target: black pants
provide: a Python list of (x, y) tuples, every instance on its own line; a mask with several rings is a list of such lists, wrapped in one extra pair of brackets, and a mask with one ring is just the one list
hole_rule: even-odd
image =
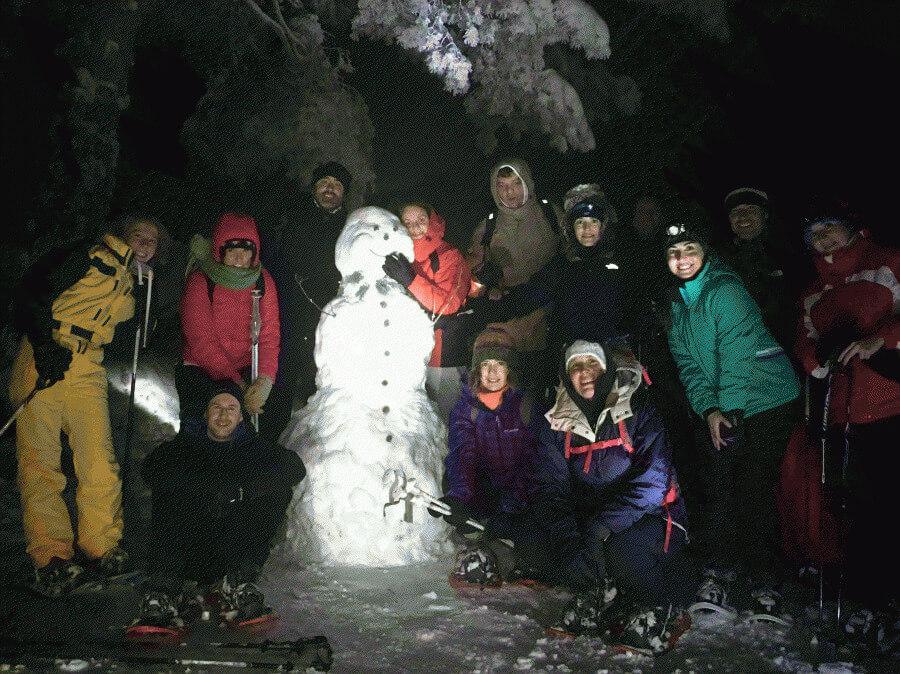
[(272, 539), (280, 524), (292, 496), (292, 490), (283, 488), (253, 499), (225, 505), (222, 509), (209, 508), (209, 499), (199, 494), (174, 494), (167, 492), (153, 494), (151, 532), (148, 566), (148, 589), (161, 589), (177, 595), (186, 579), (203, 584), (214, 583), (226, 575), (238, 582), (255, 581), (261, 568), (268, 556)]
[[(797, 406), (792, 402), (745, 418), (743, 440), (720, 450), (713, 448), (707, 428), (701, 429), (706, 438), (704, 483), (706, 500), (702, 511), (703, 533), (703, 553), (705, 565), (723, 572), (747, 572), (751, 584), (772, 586), (778, 582), (780, 567), (780, 532), (776, 504), (776, 491), (780, 478), (780, 467), (792, 431), (797, 419)], [(699, 425), (697, 431), (699, 440), (701, 431)]]
[(826, 479), (840, 488), (843, 464), (846, 457), (845, 486), (842, 497), (832, 501), (840, 517), (842, 509), (850, 526), (845, 546), (847, 590), (850, 596), (870, 607), (883, 608), (893, 599), (900, 599), (900, 562), (896, 542), (900, 528), (895, 515), (897, 508), (896, 482), (900, 467), (897, 445), (900, 437), (900, 417), (894, 417), (866, 424), (851, 424), (846, 430), (846, 445), (838, 438), (832, 445), (837, 447), (841, 462), (833, 474), (830, 470)]

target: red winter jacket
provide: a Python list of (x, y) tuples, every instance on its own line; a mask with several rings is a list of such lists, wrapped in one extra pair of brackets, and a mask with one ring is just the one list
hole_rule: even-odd
[[(796, 353), (807, 373), (824, 378), (826, 371), (816, 354), (817, 343), (835, 333), (848, 334), (840, 342), (878, 336), (885, 340), (884, 349), (896, 350), (900, 341), (900, 323), (897, 312), (900, 301), (900, 255), (896, 250), (879, 246), (861, 234), (853, 244), (836, 252), (829, 258), (817, 256), (814, 263), (820, 276), (802, 296), (804, 315), (798, 327)], [(900, 384), (882, 376), (871, 368), (868, 361), (853, 357), (848, 366), (837, 369), (832, 380), (830, 419), (835, 423), (868, 423), (900, 414)]]
[[(423, 238), (414, 241), (414, 257), (413, 268), (416, 274), (408, 289), (434, 320), (439, 316), (455, 314), (465, 303), (471, 281), (471, 272), (461, 253), (443, 240), (445, 229), (445, 221), (436, 211), (431, 212), (427, 234)], [(435, 331), (435, 343), (429, 363), (430, 367), (440, 367), (443, 331), (438, 327)]]
[[(201, 270), (195, 270), (188, 277), (181, 305), (182, 325), (184, 340), (183, 356), (185, 364), (200, 366), (212, 379), (231, 379), (239, 383), (241, 379), (239, 371), (251, 365), (251, 348), (250, 327), (252, 316), (252, 291), (257, 285), (244, 289), (231, 289), (218, 284), (214, 286), (211, 302), (207, 277)], [(272, 277), (262, 269), (264, 292), (260, 302), (262, 328), (259, 340), (259, 374), (275, 379), (280, 341), (280, 327), (277, 290)], [(212, 252), (215, 261), (220, 262), (220, 247), (229, 239), (248, 239), (256, 243), (257, 253), (251, 265), (259, 264), (259, 236), (255, 221), (250, 216), (227, 213), (222, 216), (213, 233)]]

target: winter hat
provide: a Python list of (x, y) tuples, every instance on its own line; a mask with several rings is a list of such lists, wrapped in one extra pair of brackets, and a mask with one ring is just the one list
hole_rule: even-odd
[(591, 197), (599, 196), (605, 199), (605, 192), (598, 183), (582, 183), (571, 188), (565, 193), (563, 205), (566, 212), (570, 211), (574, 205)]
[(493, 359), (504, 362), (511, 371), (515, 368), (516, 354), (511, 337), (505, 330), (494, 328), (488, 328), (479, 334), (474, 343), (470, 372), (470, 382), (476, 383), (480, 375), (480, 366), (482, 362)]
[(727, 214), (735, 207), (743, 204), (756, 205), (769, 210), (769, 198), (766, 192), (752, 187), (740, 187), (729, 192), (725, 197), (724, 202), (724, 207)]
[(309, 183), (314, 187), (319, 180), (325, 177), (331, 176), (338, 180), (344, 188), (345, 192), (349, 192), (352, 183), (352, 179), (348, 170), (341, 164), (335, 161), (329, 161), (318, 165), (314, 170)]
[(572, 227), (577, 219), (584, 217), (596, 218), (602, 223), (608, 222), (610, 213), (610, 205), (607, 199), (602, 194), (593, 196), (587, 198), (574, 204), (568, 211), (566, 216), (567, 226)]
[(240, 403), (243, 397), (243, 394), (238, 385), (232, 380), (228, 379), (222, 380), (215, 380), (211, 382), (208, 390), (207, 403), (207, 407), (213, 398), (221, 394), (226, 393), (234, 397)]
[(572, 360), (579, 357), (588, 356), (596, 359), (605, 370), (607, 366), (607, 361), (605, 352), (603, 348), (599, 343), (578, 339), (571, 344), (565, 353), (565, 369), (568, 373), (569, 365)]
[(224, 258), (225, 252), (227, 249), (234, 248), (249, 250), (253, 255), (253, 260), (256, 260), (257, 256), (257, 250), (256, 243), (250, 239), (238, 238), (234, 238), (225, 241), (219, 248), (220, 258)]
[(802, 220), (804, 243), (808, 249), (812, 249), (812, 228), (817, 225), (838, 224), (844, 226), (853, 234), (859, 233), (860, 228), (850, 212), (849, 204), (842, 200), (823, 197), (817, 197), (807, 210), (807, 214)]
[(698, 243), (705, 252), (708, 248), (707, 238), (704, 231), (700, 227), (680, 221), (676, 222), (666, 227), (664, 231), (663, 242), (663, 252), (664, 256), (668, 256), (668, 249), (676, 244), (690, 241)]

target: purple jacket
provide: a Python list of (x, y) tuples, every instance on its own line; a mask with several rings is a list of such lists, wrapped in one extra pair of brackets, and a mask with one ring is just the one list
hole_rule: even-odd
[(520, 390), (512, 388), (505, 393), (499, 408), (490, 411), (466, 385), (461, 397), (450, 414), (449, 427), (449, 452), (445, 460), (448, 495), (466, 502), (481, 516), (521, 512), (530, 500), (538, 439), (538, 430), (542, 422), (541, 412), (528, 403)]

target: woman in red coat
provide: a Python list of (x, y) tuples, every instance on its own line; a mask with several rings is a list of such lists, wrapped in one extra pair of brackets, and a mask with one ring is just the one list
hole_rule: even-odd
[(899, 557), (882, 543), (891, 525), (887, 523), (896, 508), (896, 477), (900, 468), (896, 441), (900, 433), (900, 385), (898, 379), (900, 324), (897, 313), (900, 308), (900, 255), (897, 250), (877, 245), (835, 210), (808, 220), (804, 237), (813, 254), (818, 277), (802, 296), (803, 317), (798, 328), (796, 353), (806, 372), (814, 378), (825, 380), (829, 393), (828, 420), (835, 432), (828, 433), (833, 456), (827, 481), (843, 490), (851, 529), (846, 551), (851, 592), (860, 600), (874, 607), (890, 598), (900, 596), (898, 580)]
[[(242, 388), (244, 406), (248, 414), (261, 413), (276, 375), (280, 340), (280, 326), (276, 285), (270, 275), (260, 264), (258, 230), (253, 217), (225, 212), (214, 229), (211, 250), (197, 251), (198, 236), (192, 243), (192, 253), (197, 260), (197, 266), (188, 277), (181, 305), (184, 367), (176, 381), (180, 399), (182, 420), (202, 418), (212, 381), (230, 379)], [(250, 382), (251, 348), (252, 294), (255, 289), (261, 291), (260, 307), (261, 329), (259, 337), (259, 376), (255, 382)], [(265, 429), (265, 416), (259, 421)]]
[(471, 281), (470, 270), (461, 253), (444, 241), (445, 220), (427, 204), (412, 202), (404, 205), (399, 212), (401, 220), (413, 241), (415, 259), (411, 262), (401, 255), (392, 255), (387, 258), (383, 267), (386, 274), (406, 287), (436, 323), (434, 348), (428, 365), (427, 386), (430, 396), (447, 419), (461, 392), (461, 373), (467, 372), (465, 363), (447, 362), (447, 355), (455, 346), (450, 343), (455, 336), (445, 334), (445, 330), (440, 326), (439, 319), (456, 314), (464, 306)]

